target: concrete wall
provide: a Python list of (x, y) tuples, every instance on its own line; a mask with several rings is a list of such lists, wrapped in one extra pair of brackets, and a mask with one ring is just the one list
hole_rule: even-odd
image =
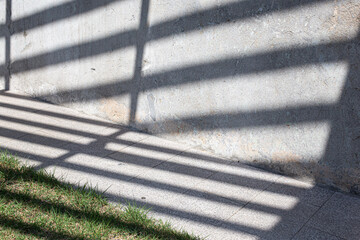
[(7, 18), (6, 9), (6, 1), (0, 1), (0, 52), (0, 90), (4, 90), (6, 83), (5, 78), (8, 77), (8, 71), (6, 71), (7, 62), (6, 60), (7, 54), (6, 49), (6, 42), (9, 38), (10, 37), (7, 25), (6, 16)]
[[(11, 89), (17, 89), (40, 98), (112, 120), (124, 125), (130, 125), (165, 137), (210, 150), (224, 157), (274, 169), (278, 171), (313, 179), (319, 183), (349, 191), (360, 193), (360, 0), (161, 0), (88, 0), (84, 1), (76, 0), (19, 0), (12, 2), (11, 13), (10, 69), (11, 77), (8, 82)], [(2, 37), (0, 47), (4, 45)]]

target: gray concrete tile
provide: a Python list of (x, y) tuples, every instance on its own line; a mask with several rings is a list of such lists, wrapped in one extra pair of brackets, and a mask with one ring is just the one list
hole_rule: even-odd
[(335, 236), (324, 232), (319, 230), (312, 227), (305, 226), (305, 227), (300, 230), (293, 239), (294, 240), (335, 240), (340, 240), (342, 239)]
[[(162, 169), (156, 168), (147, 171), (138, 167), (133, 171), (128, 169), (126, 173), (134, 176), (139, 175), (127, 184), (120, 186), (123, 196), (133, 199), (138, 200), (146, 198), (145, 202), (157, 203), (161, 203), (172, 196), (176, 196), (183, 201), (188, 201), (195, 202), (201, 197), (199, 193), (184, 194), (184, 192), (191, 190), (197, 182), (202, 180), (201, 176), (205, 177), (212, 173), (205, 171), (200, 172), (199, 170), (191, 171), (195, 176), (184, 174), (175, 173), (169, 170), (174, 167), (167, 163), (160, 165)], [(196, 172), (199, 175), (195, 175)]]
[[(142, 144), (143, 142), (138, 143), (123, 149), (119, 152), (115, 152), (107, 157), (112, 158), (118, 160), (120, 164), (127, 165), (132, 172), (137, 172), (137, 175), (142, 174), (146, 171), (154, 167), (163, 163), (169, 159), (175, 156), (176, 152), (172, 153), (166, 153), (168, 152), (158, 151), (157, 147), (155, 150), (152, 148), (144, 148)], [(152, 142), (156, 138), (151, 138), (153, 139), (146, 143), (146, 145), (155, 146), (162, 144), (167, 141)], [(178, 146), (175, 142), (171, 147), (176, 149)], [(144, 140), (147, 141), (148, 137)]]
[[(147, 137), (137, 133), (126, 129), (122, 129), (120, 134), (116, 135), (115, 138), (103, 136), (95, 134), (87, 134), (87, 136), (74, 139), (72, 139), (72, 142), (65, 147), (70, 151), (72, 151), (80, 153), (84, 153), (100, 157), (103, 157), (116, 152), (120, 153), (123, 149), (138, 143), (130, 140), (124, 140), (127, 139), (143, 139)], [(108, 131), (108, 128), (104, 129)]]
[[(184, 219), (172, 218), (168, 221), (170, 222), (174, 222), (178, 223), (173, 227), (175, 227), (180, 230), (184, 230), (189, 233), (207, 240), (216, 239), (227, 239), (223, 237), (225, 236), (223, 236), (219, 238), (214, 238), (214, 232), (219, 229), (215, 228), (221, 224), (222, 223), (218, 223), (214, 222), (212, 226), (210, 228), (208, 222), (202, 222), (184, 221)], [(220, 230), (222, 230), (221, 227)], [(232, 239), (230, 238), (229, 238), (228, 239)]]
[(77, 152), (81, 152), (98, 156), (103, 157), (116, 152), (121, 153), (122, 150), (137, 143), (141, 140), (146, 138), (148, 135), (140, 133), (125, 129), (122, 133), (113, 137), (105, 137), (97, 135), (90, 134), (86, 137), (76, 138), (70, 145), (66, 146), (69, 150)]
[(120, 152), (125, 148), (132, 146), (139, 143), (140, 141), (145, 139), (149, 137), (149, 135), (147, 134), (142, 133), (134, 131), (127, 129), (122, 129), (124, 130), (119, 133), (121, 134), (114, 134), (114, 136), (107, 137), (105, 138), (110, 139), (108, 143), (106, 145), (106, 149), (113, 151), (117, 151)]
[(22, 93), (13, 90), (11, 91), (1, 92), (0, 94), (0, 105), (2, 104), (1, 103), (6, 104), (6, 106), (12, 105), (17, 106), (21, 108), (26, 108), (27, 111), (32, 111), (32, 112), (40, 110), (45, 108), (49, 106), (51, 104), (41, 101), (37, 100), (26, 94)]
[(176, 209), (181, 208), (181, 206), (176, 199), (183, 193), (179, 192), (171, 192), (164, 188), (158, 185), (154, 181), (150, 180), (147, 181), (143, 179), (140, 180), (136, 178), (128, 181), (128, 182), (117, 185), (119, 192), (119, 199), (122, 203), (126, 203), (126, 201), (133, 201), (141, 203), (141, 205), (149, 206), (149, 207), (153, 208), (153, 206), (162, 206), (171, 209)]
[(136, 132), (130, 131), (125, 133), (114, 139), (114, 143), (122, 143), (130, 145), (133, 145), (133, 147), (139, 149), (149, 152), (157, 153), (161, 155), (168, 156), (175, 156), (182, 153), (187, 147), (183, 145), (166, 140), (159, 140), (159, 138), (151, 136), (147, 134)]
[(123, 148), (128, 147), (125, 145), (118, 145), (118, 148), (114, 147), (113, 149), (109, 149), (107, 146), (111, 141), (111, 139), (104, 137), (99, 137), (95, 139), (91, 138), (83, 138), (77, 139), (73, 142), (65, 146), (65, 148), (69, 151), (79, 153), (83, 153), (88, 155), (100, 157), (104, 157), (112, 153), (117, 150), (119, 150), (119, 151)]
[(0, 137), (0, 147), (6, 149), (10, 152), (18, 157), (21, 161), (25, 163), (33, 166), (40, 167), (44, 164), (48, 165), (66, 155), (68, 152), (60, 147), (50, 146), (43, 144), (35, 143), (31, 141), (32, 140), (27, 138), (21, 139), (10, 139)]
[(90, 134), (87, 132), (80, 129), (72, 129), (60, 124), (62, 122), (60, 122), (54, 126), (50, 125), (38, 130), (46, 134), (55, 138), (69, 142), (75, 142), (79, 139), (87, 139), (90, 141), (96, 137), (98, 135)]
[(278, 181), (278, 180), (281, 176), (281, 175), (255, 167), (248, 165), (245, 164), (239, 161), (231, 161), (230, 168), (231, 166), (230, 171), (234, 172), (236, 174), (240, 174), (243, 176), (255, 179), (259, 179), (266, 180), (272, 182)]
[[(177, 156), (172, 157), (173, 155), (161, 152), (160, 153), (151, 151), (154, 155), (160, 154), (160, 159), (165, 156), (164, 160), (159, 160), (153, 159), (149, 162), (158, 165), (151, 169), (151, 164), (149, 165), (146, 158), (143, 159), (144, 163), (138, 162), (138, 166), (134, 166), (137, 177), (130, 181), (140, 186), (134, 186), (131, 193), (140, 198), (146, 195), (145, 193), (153, 198), (155, 197), (157, 201), (163, 201), (167, 194), (182, 193), (193, 189), (196, 184), (207, 178), (215, 172), (204, 168), (197, 167), (196, 163), (193, 159)], [(123, 153), (133, 152), (136, 151), (136, 144), (134, 147), (130, 147), (124, 150)], [(141, 158), (135, 156), (135, 161), (141, 161)], [(149, 167), (147, 170), (140, 167), (145, 165)], [(137, 195), (137, 190), (140, 193)], [(171, 157), (170, 160), (166, 158)], [(158, 192), (154, 193), (156, 189)], [(145, 151), (150, 151), (146, 149)]]
[(176, 164), (180, 164), (188, 166), (194, 168), (203, 169), (209, 171), (221, 171), (225, 168), (223, 167), (232, 164), (232, 161), (227, 160), (213, 155), (213, 154), (205, 152), (200, 150), (194, 149), (186, 149), (178, 155), (172, 158), (167, 161), (168, 163), (170, 162)]
[(44, 129), (46, 129), (45, 126), (51, 126), (56, 127), (59, 123), (59, 122), (44, 115), (39, 114), (35, 112), (25, 112), (20, 110), (14, 109), (10, 109), (4, 108), (0, 106), (0, 112), (2, 113), (0, 117), (0, 129), (7, 129), (13, 131), (15, 136), (16, 132), (21, 133), (30, 133)]
[(150, 215), (155, 218), (170, 222), (172, 225), (178, 229), (183, 229), (191, 233), (205, 237), (213, 234), (215, 229), (225, 222), (219, 218), (214, 215), (217, 213), (211, 211), (211, 209), (207, 209), (206, 212), (190, 209), (189, 208), (194, 200), (194, 198), (183, 195), (176, 198), (166, 198), (163, 201), (153, 204), (146, 203), (148, 204), (144, 206), (151, 206), (151, 210)]
[(15, 145), (16, 145), (16, 139), (14, 139), (10, 136), (11, 137), (5, 136), (0, 135), (0, 149), (3, 150), (8, 149), (12, 149), (12, 146)]
[(187, 210), (191, 212), (195, 212), (200, 214), (200, 215), (219, 220), (225, 221), (233, 215), (242, 208), (246, 204), (243, 202), (234, 202), (222, 197), (222, 196), (215, 194), (211, 194), (203, 192), (195, 192), (191, 190), (183, 194), (187, 196), (191, 196), (191, 200), (192, 201), (188, 201), (190, 198), (186, 198), (187, 202), (183, 200), (181, 195), (178, 199), (183, 202), (183, 204), (187, 206)]
[(238, 231), (230, 229), (224, 228), (217, 228), (209, 230), (208, 229), (209, 234), (208, 238), (205, 239), (212, 240), (210, 239), (217, 240), (233, 240), (237, 239), (242, 240), (252, 240), (265, 239), (263, 238), (259, 238), (258, 236), (242, 231)]
[[(275, 182), (263, 191), (253, 198), (249, 200), (251, 202), (229, 219), (231, 222), (246, 226), (248, 228), (239, 228), (239, 231), (243, 230), (258, 237), (268, 239), (290, 239), (306, 222), (319, 207), (303, 203), (297, 196), (285, 191), (274, 191), (278, 182)], [(281, 189), (285, 186), (284, 183), (285, 180), (281, 180)], [(295, 180), (296, 186), (304, 186), (296, 181)], [(225, 223), (223, 227), (228, 228)], [(290, 180), (286, 181), (290, 184)]]
[(119, 194), (118, 185), (125, 184), (133, 177), (123, 173), (127, 173), (122, 168), (118, 166), (118, 162), (114, 160), (110, 159), (102, 158), (90, 155), (79, 153), (73, 152), (66, 157), (53, 162), (53, 163), (45, 169), (49, 171), (54, 172), (56, 176), (60, 177), (73, 184), (78, 184), (82, 185), (85, 184), (95, 186), (98, 190), (103, 191), (110, 189), (110, 193)]
[(308, 225), (333, 235), (346, 239), (358, 239), (360, 235), (360, 198), (358, 197), (347, 195), (340, 193), (335, 193), (321, 208), (309, 222)]
[[(168, 194), (168, 196), (157, 202), (150, 201), (147, 198), (142, 201), (147, 201), (145, 206), (150, 206), (151, 208), (150, 216), (161, 220), (170, 222), (176, 229), (183, 229), (198, 236), (205, 237), (208, 239), (237, 239), (232, 237), (244, 237), (239, 239), (256, 239), (252, 235), (248, 234), (241, 230), (235, 229), (239, 226), (235, 223), (228, 223), (225, 218), (229, 218), (232, 211), (237, 211), (237, 206), (232, 209), (228, 209), (224, 212), (220, 212), (225, 209), (229, 201), (223, 198), (217, 205), (212, 202), (207, 200), (199, 201), (199, 199), (192, 196), (186, 196), (186, 194), (176, 194), (177, 198), (173, 198)], [(233, 230), (226, 229), (223, 224)], [(201, 209), (197, 208), (201, 205)]]
[(127, 148), (124, 151), (120, 152), (116, 152), (108, 156), (110, 158), (118, 161), (119, 166), (122, 166), (128, 173), (129, 174), (133, 175), (134, 177), (144, 173), (145, 172), (162, 163), (167, 159), (163, 160), (161, 158), (141, 156), (142, 155), (135, 155), (138, 153), (130, 153), (125, 151)]
[[(141, 175), (143, 175), (148, 171), (157, 166), (165, 162), (169, 159), (174, 157), (174, 154), (166, 153), (150, 149), (146, 149), (141, 146), (143, 145), (135, 144), (130, 146), (119, 144), (115, 142), (110, 142), (106, 147), (111, 150), (118, 150), (106, 157), (108, 158), (116, 160), (126, 174), (130, 175), (134, 177)], [(165, 172), (168, 170), (156, 170), (157, 172), (155, 175), (150, 173), (147, 177), (152, 178), (160, 172)], [(164, 175), (158, 175), (159, 177)]]
[(289, 196), (296, 197), (300, 202), (310, 204), (317, 206), (322, 206), (324, 202), (325, 202), (332, 196), (334, 192), (328, 189), (317, 186), (313, 183), (301, 181), (290, 177), (283, 176), (277, 180), (276, 183), (271, 185), (267, 190), (276, 193)]
[[(190, 147), (183, 144), (172, 141), (155, 136), (149, 136), (141, 141), (139, 144), (146, 144), (154, 147), (154, 151), (169, 153), (166, 150), (171, 150), (171, 154), (177, 155), (178, 154), (188, 149), (190, 149)], [(166, 151), (162, 151), (161, 149), (166, 149), (164, 150)]]
[[(3, 126), (7, 126), (5, 127), (7, 128), (1, 128), (0, 126), (0, 136), (5, 138), (12, 139), (16, 139), (23, 136), (27, 134), (27, 132), (25, 131), (13, 131), (12, 129), (8, 128), (7, 125), (2, 125)], [(1, 120), (0, 123), (1, 124)], [(31, 130), (30, 132), (32, 132)]]
[[(292, 205), (294, 203), (287, 204), (285, 199), (279, 198), (277, 201), (276, 198), (268, 198), (268, 203), (273, 203), (274, 207), (268, 206), (270, 205), (264, 206), (260, 204), (249, 203), (237, 213), (229, 219), (229, 223), (235, 223), (243, 227), (238, 228), (241, 230), (243, 229), (248, 233), (255, 235), (263, 239), (291, 239), (301, 228), (315, 212), (319, 208), (312, 205), (297, 203), (291, 208), (287, 209), (281, 209), (277, 206), (281, 204), (281, 200), (286, 206)], [(258, 198), (265, 198), (267, 197), (259, 194)], [(224, 226), (228, 228), (226, 223)]]
[(207, 240), (218, 239), (218, 240), (227, 239), (231, 240), (235, 239), (239, 239), (252, 240), (257, 238), (251, 235), (244, 232), (238, 231), (233, 231), (221, 227), (222, 221), (213, 220), (209, 220), (205, 218), (200, 216), (196, 217), (191, 216), (192, 220), (186, 220), (183, 218), (171, 217), (160, 215), (157, 217), (160, 219), (167, 219), (170, 223), (176, 223), (171, 225), (180, 230), (184, 230), (189, 233), (193, 234)]
[(158, 180), (159, 181), (165, 182), (169, 184), (180, 185), (184, 187), (192, 187), (211, 176), (215, 172), (205, 168), (197, 167), (187, 163), (178, 159), (180, 161), (175, 161), (173, 158), (165, 162), (151, 170), (139, 176)]
[(151, 135), (144, 133), (127, 129), (123, 129), (123, 131), (119, 132), (119, 129), (115, 127), (112, 126), (107, 129), (108, 130), (113, 130), (113, 132), (112, 136), (107, 136), (109, 137), (119, 141), (117, 142), (123, 142), (129, 144), (134, 144), (146, 139), (151, 136)]
[(64, 149), (64, 147), (62, 146), (69, 144), (70, 142), (57, 136), (51, 135), (48, 134), (48, 133), (41, 131), (37, 131), (23, 136), (18, 139), (22, 141), (35, 144), (40, 145), (47, 147), (51, 147)]
[[(1, 136), (12, 138), (14, 139), (19, 138), (19, 137), (39, 130), (39, 128), (34, 127), (17, 123), (16, 122), (8, 121), (1, 120), (4, 116), (0, 116), (0, 137)], [(1, 108), (0, 110), (1, 112)]]
[(247, 202), (254, 198), (255, 196), (259, 194), (271, 184), (279, 178), (280, 176), (270, 173), (254, 168), (236, 163), (231, 164), (222, 166), (221, 169), (207, 179), (196, 185), (194, 189), (200, 191), (211, 193), (215, 193), (236, 202)]
[(222, 222), (216, 218), (211, 216), (212, 215), (197, 211), (192, 211), (189, 207), (193, 202), (198, 200), (197, 198), (179, 193), (173, 193), (169, 194), (166, 190), (158, 188), (153, 185), (141, 185), (134, 183), (126, 184), (119, 186), (120, 192), (120, 202), (125, 204), (129, 201), (134, 202), (139, 206), (143, 206), (150, 209), (150, 216), (157, 219), (161, 219), (163, 221), (168, 221), (172, 223), (172, 225), (180, 229), (182, 228), (191, 231), (187, 226), (192, 225), (197, 225), (201, 224), (205, 227), (220, 225)]

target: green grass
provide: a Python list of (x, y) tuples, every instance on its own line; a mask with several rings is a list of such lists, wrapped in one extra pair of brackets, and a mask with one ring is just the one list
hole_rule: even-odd
[(119, 239), (198, 239), (184, 232), (174, 230), (169, 224), (149, 218), (146, 209), (129, 204), (125, 209), (108, 203), (104, 197), (96, 191), (85, 187), (81, 188), (62, 183), (53, 176), (43, 171), (37, 171), (30, 167), (21, 165), (15, 157), (4, 151), (0, 151), (0, 239)]

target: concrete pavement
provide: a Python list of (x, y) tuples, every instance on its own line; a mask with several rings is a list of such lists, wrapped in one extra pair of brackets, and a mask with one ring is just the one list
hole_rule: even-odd
[(105, 192), (110, 201), (118, 203), (134, 202), (151, 208), (151, 215), (171, 222), (176, 227), (210, 239), (360, 239), (360, 197), (336, 192), (291, 178), (275, 174), (215, 156), (213, 154), (160, 138), (131, 130), (108, 121), (63, 107), (41, 102), (15, 92), (0, 93), (0, 146), (18, 155), (20, 159), (39, 168), (43, 168), (74, 184), (88, 184)]

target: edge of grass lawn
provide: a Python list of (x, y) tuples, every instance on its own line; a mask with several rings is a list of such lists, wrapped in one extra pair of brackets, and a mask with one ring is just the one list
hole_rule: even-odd
[(42, 170), (36, 170), (32, 167), (20, 163), (16, 156), (12, 155), (5, 150), (0, 150), (0, 239), (201, 239), (187, 232), (174, 229), (169, 223), (151, 218), (147, 214), (149, 210), (131, 203), (122, 208), (109, 203), (104, 196), (95, 189), (87, 186), (75, 186), (56, 179), (54, 175)]

